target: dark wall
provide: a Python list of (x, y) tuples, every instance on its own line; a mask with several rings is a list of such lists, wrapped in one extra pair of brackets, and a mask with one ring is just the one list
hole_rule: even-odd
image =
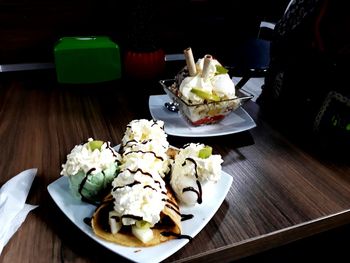
[(119, 1), (105, 0), (49, 0), (1, 0), (0, 5), (0, 63), (16, 62), (39, 61), (52, 59), (52, 51), (55, 43), (61, 36), (87, 35), (106, 34), (118, 40), (123, 38), (125, 26), (124, 19), (127, 13), (117, 6)]
[(150, 45), (162, 46), (167, 52), (180, 52), (189, 45), (199, 49), (220, 49), (229, 47), (232, 37), (237, 41), (244, 37), (255, 34), (259, 20), (265, 18), (276, 21), (280, 16), (288, 1), (284, 0), (234, 0), (230, 1), (216, 0), (145, 0), (125, 1), (121, 7), (120, 1), (108, 0), (1, 0), (0, 5), (0, 64), (52, 60), (52, 52), (55, 42), (61, 37), (79, 35), (108, 35), (121, 46), (122, 50), (128, 47), (146, 48)]
[(168, 32), (162, 39), (166, 41), (166, 45), (170, 50), (174, 50), (185, 47), (191, 46), (197, 49), (208, 49), (213, 52), (229, 48), (236, 43), (248, 37), (256, 36), (259, 28), (260, 21), (264, 20), (273, 22), (277, 22), (282, 15), (289, 0), (238, 0), (232, 1), (218, 0), (196, 1), (186, 1), (182, 0), (179, 6), (176, 1), (167, 9), (165, 6), (165, 10), (173, 10), (170, 12), (163, 12), (164, 17), (162, 19), (163, 23), (161, 32)]

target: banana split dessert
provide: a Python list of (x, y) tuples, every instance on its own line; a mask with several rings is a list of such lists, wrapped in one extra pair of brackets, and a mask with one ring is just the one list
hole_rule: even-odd
[[(130, 122), (127, 126), (118, 152), (112, 148), (109, 142), (98, 141), (91, 138), (85, 143), (75, 146), (67, 158), (67, 162), (63, 165), (61, 174), (69, 177), (69, 184), (72, 194), (84, 201), (95, 201), (96, 208), (89, 223), (97, 236), (105, 240), (125, 246), (134, 247), (146, 247), (153, 246), (172, 239), (184, 238), (191, 239), (186, 233), (182, 233), (182, 221), (191, 219), (194, 215), (181, 213), (180, 205), (192, 206), (197, 205), (203, 205), (202, 195), (206, 193), (206, 186), (215, 184), (221, 178), (221, 165), (223, 161), (220, 155), (213, 154), (211, 146), (198, 143), (189, 143), (180, 148), (171, 147), (167, 139), (167, 135), (164, 130), (164, 121), (139, 119)], [(100, 198), (103, 192), (104, 197)]]

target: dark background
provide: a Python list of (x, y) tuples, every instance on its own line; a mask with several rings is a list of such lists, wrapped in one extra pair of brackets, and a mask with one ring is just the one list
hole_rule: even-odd
[(181, 53), (184, 48), (190, 46), (195, 50), (214, 53), (229, 47), (246, 37), (256, 34), (261, 20), (276, 21), (280, 18), (289, 1), (285, 0), (236, 0), (232, 1), (216, 0), (140, 0), (123, 2), (112, 0), (15, 0), (0, 0), (0, 64), (31, 62), (41, 62), (52, 61), (53, 55), (53, 47), (58, 39), (65, 36), (81, 36), (106, 35), (112, 38), (121, 48), (122, 52), (129, 48), (145, 49), (156, 46), (163, 48), (168, 53)]
[[(282, 15), (287, 5), (290, 0), (233, 0), (229, 1), (219, 0), (147, 0), (125, 1), (121, 6), (121, 1), (111, 0), (0, 0), (0, 64), (53, 61), (53, 48), (58, 39), (65, 36), (81, 36), (106, 35), (112, 38), (121, 48), (122, 52), (130, 48), (146, 49), (150, 46), (161, 47), (168, 53), (181, 53), (184, 48), (191, 46), (195, 52), (209, 52), (213, 54), (223, 52), (246, 38), (256, 35), (261, 20), (276, 22)], [(270, 262), (295, 262), (305, 259), (333, 261), (340, 262), (344, 257), (348, 257), (347, 252), (350, 236), (350, 226), (346, 226), (285, 246), (243, 259), (238, 262), (259, 262), (266, 260)]]

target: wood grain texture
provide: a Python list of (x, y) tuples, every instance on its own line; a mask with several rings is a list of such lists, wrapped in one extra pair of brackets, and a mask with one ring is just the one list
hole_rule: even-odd
[[(120, 142), (127, 123), (136, 118), (150, 118), (148, 107), (148, 96), (162, 92), (156, 83), (144, 84), (120, 81), (97, 85), (58, 85), (51, 71), (21, 75), (0, 75), (0, 185), (21, 171), (33, 167), (38, 167), (38, 175), (35, 180), (28, 199), (29, 203), (40, 204), (39, 208), (30, 213), (27, 219), (5, 248), (0, 257), (0, 263), (35, 262), (125, 262), (127, 261), (94, 242), (70, 222), (53, 202), (46, 189), (47, 185), (60, 177), (61, 166), (72, 147), (92, 137), (110, 141), (115, 145)], [(224, 160), (223, 169), (233, 177), (233, 184), (223, 204), (209, 223), (191, 242), (169, 258), (164, 262), (180, 262), (189, 261), (224, 262), (250, 255), (345, 224), (350, 221), (350, 171), (349, 160), (337, 161), (326, 160), (306, 151), (269, 126), (260, 116), (257, 106), (251, 102), (245, 107), (257, 122), (257, 127), (249, 131), (226, 136), (207, 138), (185, 138), (169, 137), (170, 143), (178, 147), (188, 142), (200, 141), (211, 145), (216, 153), (222, 154)]]

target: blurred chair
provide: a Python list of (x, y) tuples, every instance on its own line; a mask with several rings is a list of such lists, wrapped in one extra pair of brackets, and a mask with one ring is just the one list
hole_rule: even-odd
[[(231, 77), (241, 77), (240, 81), (236, 85), (236, 89), (240, 89), (248, 82), (250, 78), (260, 78), (266, 76), (269, 68), (270, 58), (270, 45), (272, 40), (275, 23), (270, 22), (262, 20), (260, 23), (258, 32), (256, 37), (249, 38), (245, 40), (234, 46), (227, 54), (226, 58), (224, 62), (226, 68), (228, 68), (230, 73)], [(289, 0), (287, 5), (284, 11), (285, 14), (294, 0)]]
[(235, 46), (228, 52), (224, 61), (224, 66), (229, 70), (229, 74), (233, 77), (241, 77), (240, 81), (236, 85), (236, 89), (240, 89), (248, 82), (250, 78), (254, 78), (265, 77), (269, 67), (270, 57), (270, 44), (274, 27), (275, 24), (265, 21), (261, 21), (258, 32), (257, 37), (253, 38), (249, 38), (241, 42)]

